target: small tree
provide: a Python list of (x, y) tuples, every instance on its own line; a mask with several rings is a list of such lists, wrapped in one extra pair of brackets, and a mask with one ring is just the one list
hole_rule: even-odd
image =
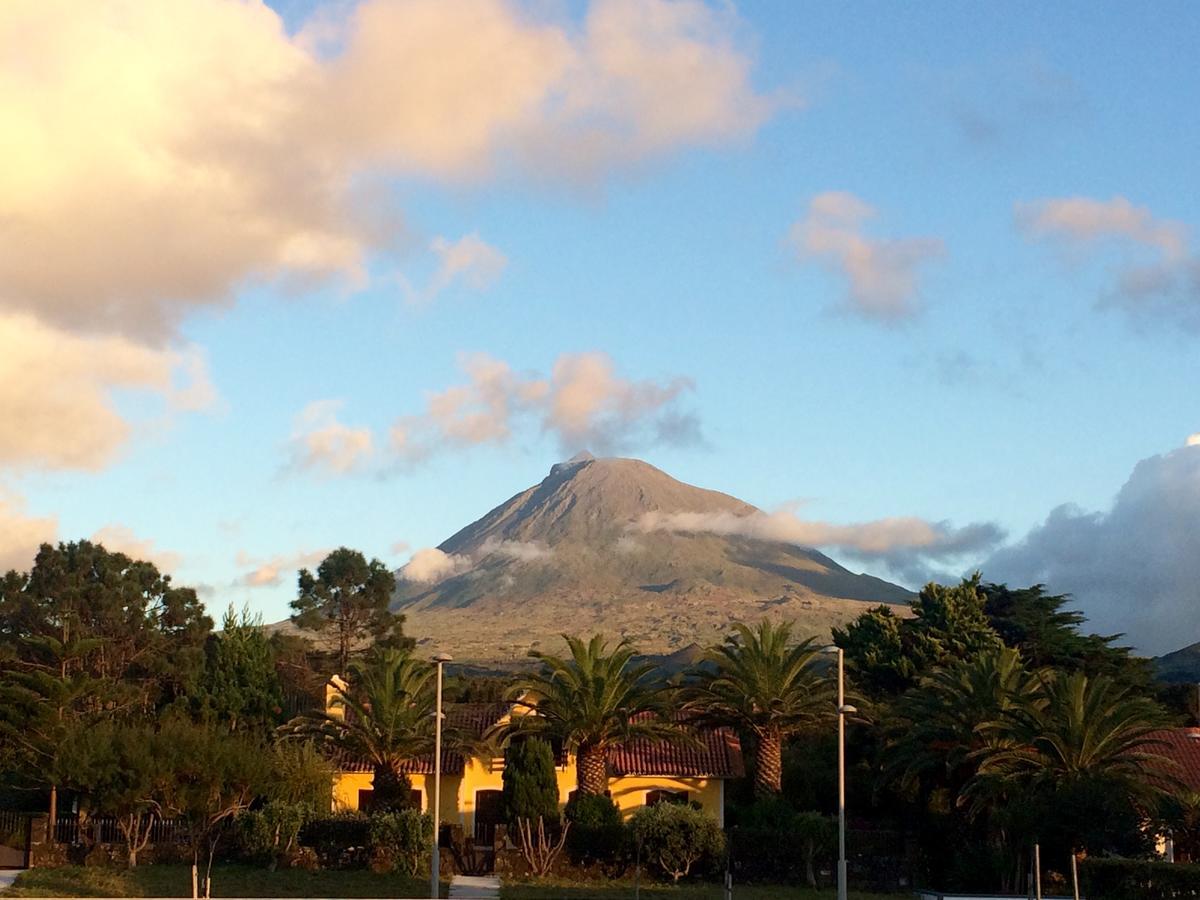
[(692, 868), (702, 861), (719, 857), (725, 850), (724, 834), (714, 818), (693, 807), (670, 803), (660, 803), (654, 806), (643, 808), (634, 813), (630, 823), (634, 838), (641, 846), (643, 855), (676, 882), (691, 872)]
[(503, 799), (506, 820), (515, 831), (522, 821), (531, 824), (541, 819), (552, 828), (557, 825), (559, 796), (553, 751), (549, 743), (537, 738), (530, 738), (513, 743), (506, 749), (503, 776)]
[(339, 674), (346, 674), (352, 650), (369, 638), (403, 649), (402, 618), (391, 613), (388, 607), (395, 585), (395, 576), (380, 560), (374, 558), (368, 563), (361, 552), (343, 547), (328, 554), (318, 567), (315, 577), (307, 568), (300, 570), (298, 578), (299, 594), (291, 605), (294, 612), (290, 620), (301, 628), (334, 633)]
[(417, 875), (428, 855), (433, 835), (433, 817), (414, 809), (372, 814), (368, 826), (368, 842), (372, 856), (372, 864), (381, 868), (390, 868), (398, 863), (404, 872), (411, 876)]
[(205, 649), (205, 661), (196, 698), (200, 711), (231, 730), (247, 727), (272, 727), (278, 723), (282, 705), (282, 688), (275, 666), (275, 654), (270, 639), (264, 632), (261, 618), (244, 609), (239, 615), (231, 605), (224, 616), (221, 633), (210, 636)]

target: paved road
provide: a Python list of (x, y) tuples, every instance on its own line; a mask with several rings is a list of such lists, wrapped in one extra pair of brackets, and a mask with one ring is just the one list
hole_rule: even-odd
[(455, 875), (451, 882), (449, 894), (449, 898), (472, 898), (472, 900), (492, 900), (499, 897), (500, 882), (498, 877), (492, 876), (469, 876)]
[(17, 870), (0, 870), (0, 891), (10, 886), (15, 880), (20, 871)]

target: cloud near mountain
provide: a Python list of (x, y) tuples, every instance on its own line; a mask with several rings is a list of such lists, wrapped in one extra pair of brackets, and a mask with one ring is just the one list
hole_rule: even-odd
[(1003, 541), (1004, 533), (995, 523), (981, 522), (957, 528), (947, 522), (932, 522), (916, 517), (896, 517), (855, 524), (838, 524), (802, 519), (788, 509), (768, 513), (757, 511), (749, 515), (738, 515), (728, 512), (645, 513), (633, 526), (633, 530), (644, 532), (661, 531), (739, 536), (831, 550), (867, 562), (883, 563), (894, 575), (911, 584), (919, 585), (934, 576), (934, 570), (986, 552)]
[(1139, 462), (1107, 511), (1086, 511), (1068, 503), (1057, 507), (1019, 542), (996, 551), (982, 566), (986, 578), (1015, 584), (1045, 583), (1055, 593), (1071, 593), (1093, 628), (1103, 632), (1124, 632), (1139, 650), (1155, 654), (1200, 640), (1200, 459), (1200, 445), (1189, 439), (1187, 446)]

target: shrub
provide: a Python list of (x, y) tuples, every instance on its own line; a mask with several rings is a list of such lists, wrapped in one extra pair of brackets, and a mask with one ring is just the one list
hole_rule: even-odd
[(433, 821), (431, 816), (411, 808), (397, 812), (387, 812), (370, 815), (367, 827), (367, 841), (373, 866), (389, 867), (389, 863), (399, 864), (400, 868), (409, 875), (416, 875), (431, 852), (433, 832)]
[(641, 847), (641, 855), (677, 882), (697, 865), (717, 860), (725, 850), (724, 835), (716, 820), (702, 811), (678, 804), (662, 803), (640, 809), (632, 816), (631, 827), (634, 838)]
[(240, 854), (248, 859), (275, 864), (279, 857), (290, 853), (298, 848), (300, 832), (305, 824), (314, 817), (314, 809), (308, 804), (273, 800), (260, 809), (246, 812), (238, 816), (236, 833)]
[(570, 824), (566, 842), (568, 855), (572, 862), (578, 865), (599, 864), (609, 866), (622, 863), (627, 855), (627, 834), (619, 808), (609, 797), (597, 795), (576, 795), (567, 804), (565, 814)]
[(551, 831), (557, 828), (559, 817), (558, 807), (559, 795), (552, 747), (546, 742), (537, 738), (527, 738), (507, 748), (503, 773), (503, 798), (506, 820), (513, 831), (517, 830), (518, 820), (523, 820), (535, 827), (539, 817)]
[(367, 858), (368, 836), (368, 819), (360, 813), (347, 811), (324, 818), (310, 821), (300, 830), (300, 844), (313, 848), (323, 868), (350, 868), (365, 865)]
[(1163, 900), (1168, 897), (1174, 900), (1189, 900), (1200, 897), (1200, 864), (1176, 864), (1160, 861), (1090, 858), (1079, 861), (1081, 889), (1090, 900)]

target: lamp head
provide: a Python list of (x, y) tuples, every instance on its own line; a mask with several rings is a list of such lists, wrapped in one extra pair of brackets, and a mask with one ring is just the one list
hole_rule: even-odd
[(836, 654), (842, 649), (836, 645), (832, 644), (826, 646), (822, 648), (820, 652), (825, 653)]
[(439, 653), (432, 658), (432, 661), (440, 665), (446, 663), (453, 661), (453, 657), (445, 653)]

